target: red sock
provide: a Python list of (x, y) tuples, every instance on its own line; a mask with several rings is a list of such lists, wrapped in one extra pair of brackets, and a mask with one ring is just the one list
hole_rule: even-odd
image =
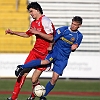
[(16, 82), (14, 88), (12, 96), (11, 95), (12, 100), (16, 100), (20, 91), (22, 86), (23, 86), (24, 82), (25, 82), (26, 76), (22, 76), (18, 77)]
[(31, 95), (34, 99), (35, 96), (33, 92), (33, 90), (36, 85), (40, 85), (40, 84), (39, 80), (37, 83), (32, 85), (32, 94)]

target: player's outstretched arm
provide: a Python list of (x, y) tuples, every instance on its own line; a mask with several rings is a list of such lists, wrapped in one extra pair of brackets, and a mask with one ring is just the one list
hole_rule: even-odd
[(27, 32), (21, 32), (13, 31), (10, 29), (9, 29), (5, 30), (5, 32), (6, 34), (15, 35), (22, 37), (28, 37), (30, 36), (25, 33)]
[(6, 35), (7, 34), (9, 34), (13, 35), (13, 31), (9, 29), (5, 30)]

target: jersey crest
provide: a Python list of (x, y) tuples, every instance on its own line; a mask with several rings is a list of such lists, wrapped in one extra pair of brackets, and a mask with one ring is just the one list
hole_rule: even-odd
[(57, 32), (59, 34), (62, 32), (58, 29)]
[(75, 41), (75, 38), (73, 37), (69, 40), (74, 41)]

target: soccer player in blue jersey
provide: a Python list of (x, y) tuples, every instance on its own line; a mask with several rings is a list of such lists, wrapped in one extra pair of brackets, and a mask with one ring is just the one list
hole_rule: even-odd
[(53, 70), (52, 68), (53, 74), (51, 80), (47, 83), (46, 88), (46, 92), (44, 96), (45, 97), (41, 97), (40, 100), (46, 100), (45, 96), (47, 96), (49, 92), (53, 89), (60, 75), (61, 76), (63, 73), (63, 71), (67, 65), (69, 57), (71, 52), (75, 51), (79, 46), (81, 42), (83, 37), (82, 33), (77, 29), (80, 28), (82, 24), (82, 18), (80, 16), (76, 16), (72, 18), (72, 21), (71, 26), (64, 26), (57, 29), (56, 28), (56, 33), (54, 39), (53, 38), (54, 44), (52, 51), (46, 56), (45, 60), (43, 60), (37, 59), (32, 61), (28, 63), (23, 65), (18, 65), (17, 67), (17, 71), (16, 69), (15, 73), (17, 76), (20, 75), (21, 71), (25, 68), (35, 68), (35, 66), (45, 65), (48, 64), (53, 63)]

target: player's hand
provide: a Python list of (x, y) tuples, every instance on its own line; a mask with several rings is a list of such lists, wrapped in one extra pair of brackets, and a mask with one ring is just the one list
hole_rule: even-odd
[(8, 29), (4, 32), (7, 34), (12, 34), (13, 36), (14, 32), (12, 30)]
[(36, 28), (32, 28), (31, 26), (30, 31), (31, 33), (35, 34), (39, 34), (39, 32)]
[(71, 50), (76, 50), (78, 46), (78, 44), (74, 44), (71, 46)]
[(47, 49), (49, 53), (52, 49), (52, 48), (50, 45)]

